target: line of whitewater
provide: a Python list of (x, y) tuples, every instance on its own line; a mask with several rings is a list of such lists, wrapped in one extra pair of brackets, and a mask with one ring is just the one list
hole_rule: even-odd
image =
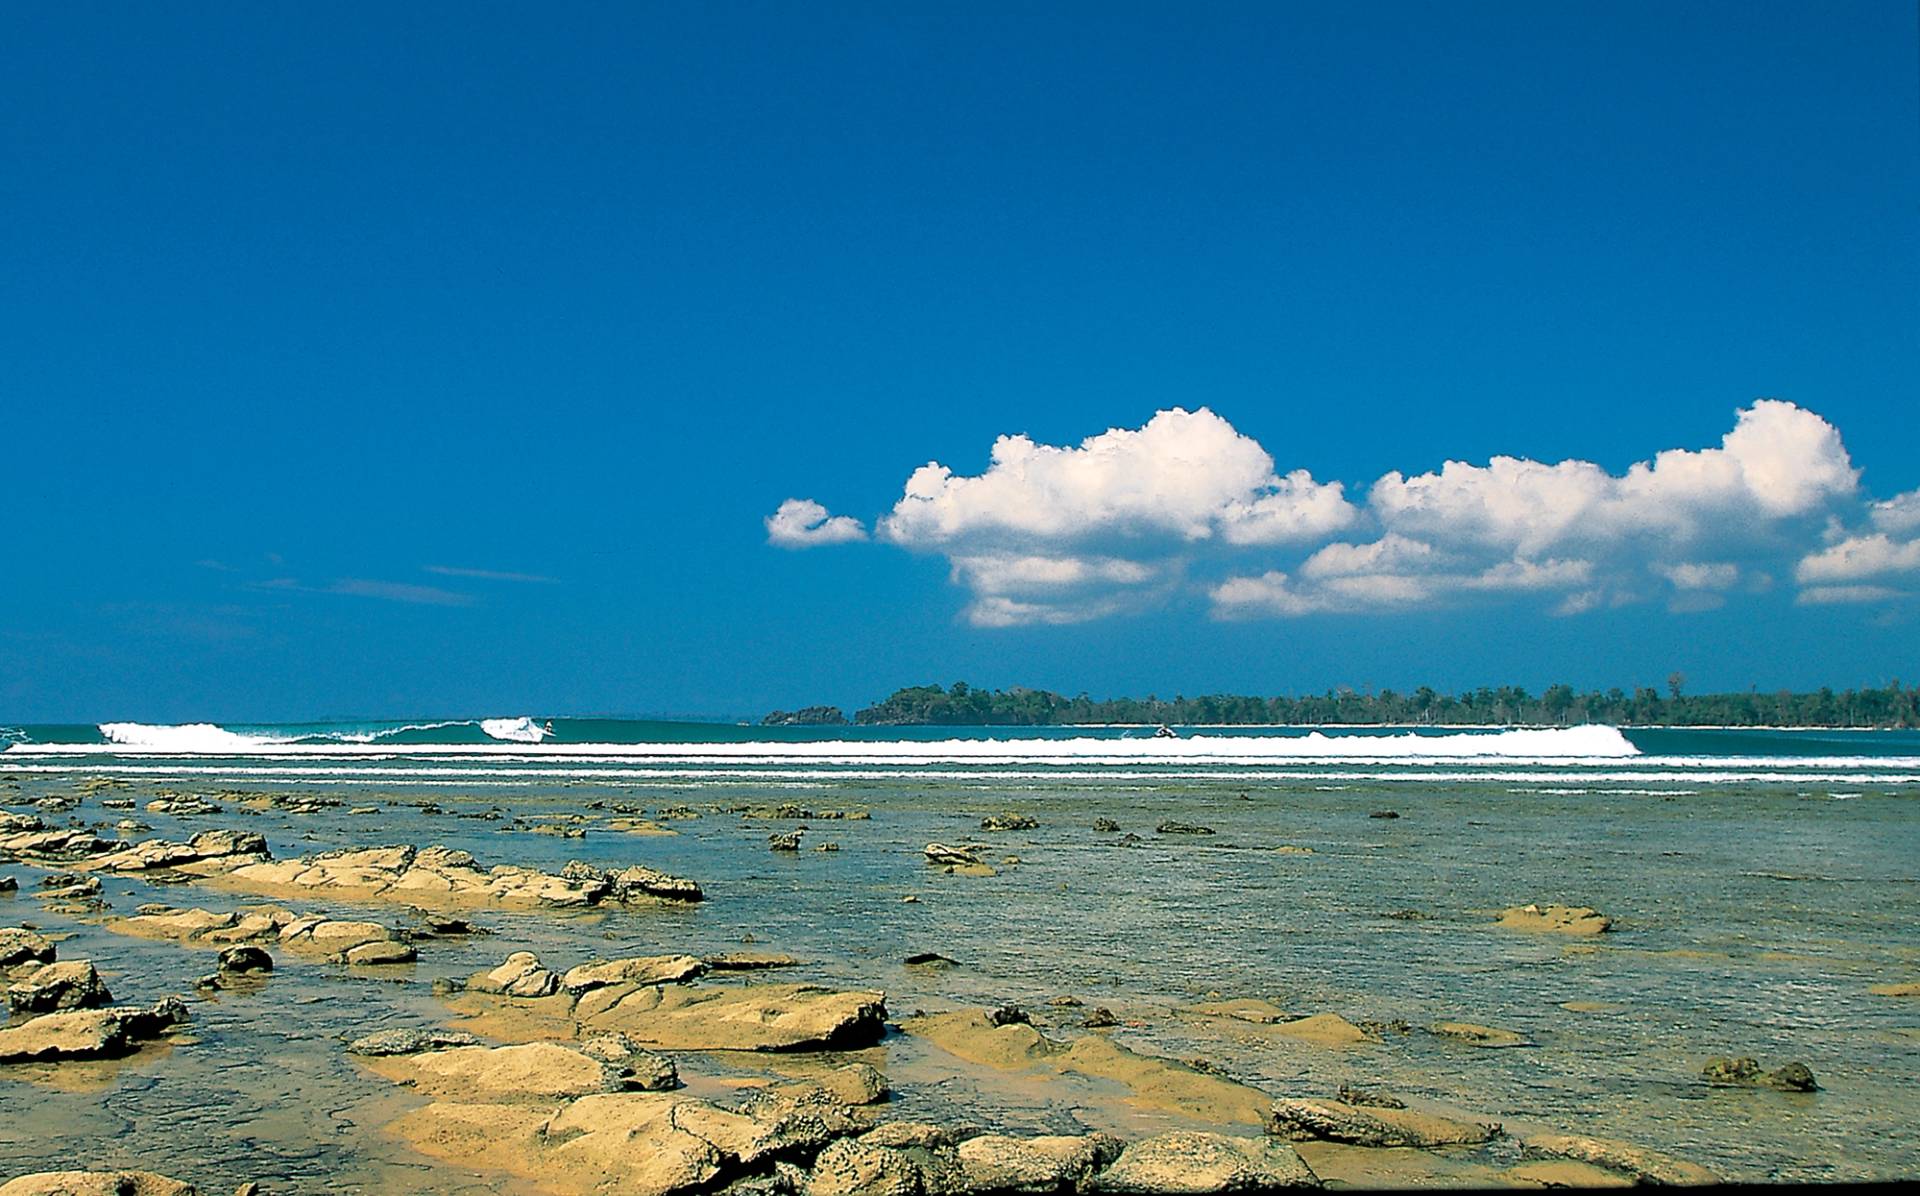
[[(1920, 786), (1920, 772), (1789, 772), (1690, 768), (1667, 771), (1617, 771), (1577, 772), (1560, 769), (1561, 761), (1544, 762), (1556, 771), (1461, 770), (1456, 766), (1433, 769), (1380, 771), (1322, 771), (1294, 768), (1143, 771), (1075, 770), (1030, 771), (992, 767), (967, 770), (884, 768), (752, 768), (618, 767), (606, 768), (438, 766), (392, 767), (344, 766), (319, 768), (305, 761), (280, 764), (222, 765), (176, 762), (116, 765), (114, 775), (245, 780), (256, 783), (294, 783), (306, 785), (350, 785), (376, 781), (384, 785), (431, 785), (457, 781), (464, 784), (523, 787), (539, 782), (587, 780), (638, 782), (806, 781), (819, 782), (898, 780), (1088, 782), (1200, 780), (1261, 782), (1298, 781), (1549, 784), (1576, 781), (1582, 785), (1667, 783), (1693, 785), (1764, 784), (1875, 786)], [(98, 769), (78, 763), (31, 763), (0, 760), (0, 774), (84, 774)]]
[(1119, 738), (1046, 738), (705, 743), (677, 742), (578, 744), (516, 740), (487, 744), (405, 744), (303, 739), (237, 733), (208, 724), (148, 728), (135, 724), (103, 724), (101, 729), (111, 742), (99, 744), (15, 744), (5, 748), (5, 755), (218, 756), (300, 756), (346, 758), (356, 755), (475, 756), (498, 754), (545, 758), (690, 758), (724, 760), (859, 761), (1013, 762), (1220, 763), (1288, 762), (1301, 760), (1398, 762), (1420, 760), (1617, 760), (1641, 753), (1615, 728), (1600, 726), (1431, 735), (1408, 733), (1384, 735), (1211, 736)]

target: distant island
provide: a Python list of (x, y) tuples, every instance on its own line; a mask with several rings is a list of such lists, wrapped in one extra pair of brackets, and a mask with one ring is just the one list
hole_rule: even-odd
[(979, 689), (964, 683), (903, 687), (874, 705), (857, 710), (851, 721), (838, 706), (815, 706), (767, 714), (763, 726), (919, 726), (1154, 724), (1181, 725), (1570, 725), (1593, 722), (1614, 725), (1685, 727), (1920, 728), (1920, 686), (1904, 688), (1897, 679), (1883, 688), (1761, 693), (1686, 694), (1683, 675), (1672, 675), (1664, 692), (1652, 687), (1582, 692), (1560, 683), (1535, 696), (1522, 687), (1481, 688), (1453, 695), (1423, 686), (1403, 694), (1387, 688), (1371, 694), (1341, 688), (1319, 695), (1265, 697), (1224, 695), (1096, 699), (1025, 688)]

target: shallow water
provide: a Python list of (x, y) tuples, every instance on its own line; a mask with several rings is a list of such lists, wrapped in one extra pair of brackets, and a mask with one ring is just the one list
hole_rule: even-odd
[[(288, 959), (260, 990), (196, 1002), (188, 1036), (119, 1064), (0, 1069), (0, 1152), (10, 1173), (74, 1165), (150, 1166), (218, 1190), (252, 1178), (276, 1190), (513, 1191), (513, 1183), (426, 1164), (378, 1130), (413, 1098), (352, 1064), (340, 1041), (387, 1025), (447, 1021), (429, 981), (474, 972), (523, 945), (561, 966), (595, 955), (724, 950), (747, 941), (807, 958), (804, 978), (887, 990), (892, 1013), (1012, 1001), (1044, 1013), (1047, 998), (1068, 992), (1137, 1024), (1113, 1032), (1136, 1051), (1207, 1060), (1274, 1095), (1326, 1095), (1341, 1082), (1375, 1086), (1507, 1120), (1631, 1140), (1746, 1180), (1871, 1179), (1920, 1176), (1920, 1001), (1871, 995), (1868, 985), (1920, 976), (1920, 807), (1913, 744), (1854, 738), (1795, 755), (1755, 753), (1751, 733), (1734, 733), (1723, 756), (1692, 754), (1599, 761), (1272, 765), (1176, 762), (820, 763), (402, 755), (264, 761), (253, 757), (0, 755), (0, 805), (19, 810), (94, 776), (121, 776), (132, 787), (95, 793), (67, 818), (114, 823), (99, 799), (173, 790), (314, 793), (344, 804), (315, 814), (257, 811), (218, 794), (225, 813), (189, 819), (129, 812), (169, 840), (218, 825), (263, 831), (281, 858), (345, 845), (448, 843), (492, 863), (641, 862), (701, 881), (709, 899), (698, 907), (581, 914), (482, 911), (492, 937), (422, 943), (420, 964), (368, 976)], [(963, 1068), (924, 1043), (894, 1035), (879, 1052), (903, 1106), (996, 1126), (1141, 1130), (1165, 1119), (1118, 1107), (1094, 1084), (1071, 1093)], [(3, 864), (23, 893), (0, 897), (0, 925), (29, 921), (69, 934), (61, 958), (92, 958), (125, 1002), (189, 991), (211, 954), (109, 934), (88, 919), (45, 912), (28, 893), (39, 869)], [(1362, 1020), (1471, 1021), (1525, 1032), (1533, 1047), (1480, 1050), (1417, 1032), (1338, 1052), (1176, 1010), (1214, 993)], [(1810, 1065), (1824, 1089), (1812, 1095), (1709, 1087), (1697, 1078), (1706, 1057), (1728, 1053)], [(1494, 929), (1492, 911), (1531, 901), (1591, 905), (1617, 918), (1615, 933), (1588, 940)], [(765, 836), (792, 824), (740, 819), (723, 807), (772, 802), (872, 811), (870, 821), (810, 821), (803, 843), (837, 842), (838, 852), (769, 853)], [(149, 900), (222, 908), (250, 902), (209, 888), (107, 879), (114, 913)], [(1020, 858), (992, 878), (948, 876), (924, 865), (919, 848), (933, 841), (989, 843), (986, 859)], [(612, 832), (594, 802), (700, 810), (664, 836)], [(588, 814), (584, 840), (534, 833), (513, 819)], [(1038, 818), (1036, 831), (982, 833), (979, 818), (1009, 808)], [(1165, 819), (1207, 824), (1213, 836), (1156, 835)], [(1143, 838), (1135, 847), (1090, 828), (1102, 816)], [(901, 961), (934, 950), (961, 962), (937, 971)], [(682, 1061), (683, 1072), (727, 1072), (725, 1061)], [(1606, 1012), (1571, 1012), (1562, 1002), (1600, 1002)], [(499, 808), (501, 821), (456, 817)]]

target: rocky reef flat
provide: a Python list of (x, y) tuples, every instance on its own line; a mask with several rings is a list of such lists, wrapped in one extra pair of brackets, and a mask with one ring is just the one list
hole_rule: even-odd
[[(1272, 958), (1237, 967), (1182, 965), (1179, 935), (1273, 905), (1204, 886), (1211, 872), (1289, 890), (1388, 852), (1420, 811), (1383, 821), (1356, 806), (1345, 842), (1279, 820), (1266, 832), (1210, 811), (1013, 809), (996, 793), (956, 810), (893, 809), (867, 792), (835, 805), (669, 794), (648, 803), (560, 792), (521, 812), (458, 793), (342, 798), (43, 785), (0, 793), (16, 808), (0, 816), (0, 963), (10, 1016), (0, 1035), (0, 1147), (14, 1164), (0, 1194), (326, 1191), (341, 1176), (364, 1191), (920, 1196), (1070, 1193), (1198, 1194), (1322, 1187), (1691, 1185), (1751, 1177), (1773, 1163), (1734, 1131), (1806, 1118), (1864, 1082), (1817, 1052), (1790, 1056), (1768, 1042), (1670, 1040), (1664, 1079), (1582, 1090), (1622, 1112), (1599, 1118), (1537, 1098), (1529, 1074), (1604, 1075), (1598, 1063), (1659, 994), (1594, 967), (1700, 969), (1697, 945), (1660, 928), (1661, 906), (1601, 904), (1588, 889), (1509, 886), (1505, 901), (1445, 903), (1386, 890), (1345, 916), (1357, 941), (1409, 944), (1501, 972), (1530, 999), (1475, 1004), (1476, 987), (1417, 980), (1400, 995), (1287, 964), (1292, 932), (1271, 938)], [(1848, 961), (1830, 971), (1864, 1007), (1910, 1018), (1914, 955)], [(1109, 941), (1032, 931), (1112, 889), (1130, 894), (1101, 918)], [(365, 842), (370, 803), (411, 843)], [(1672, 1131), (1630, 1107), (1650, 1100), (1678, 1111)], [(812, 852), (815, 824), (831, 826), (837, 851)], [(156, 825), (123, 826), (129, 807)]]

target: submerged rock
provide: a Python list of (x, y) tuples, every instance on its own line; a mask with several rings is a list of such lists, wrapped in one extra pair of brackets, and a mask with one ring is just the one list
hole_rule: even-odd
[(1039, 822), (1031, 816), (1015, 812), (1004, 812), (983, 818), (980, 823), (980, 828), (985, 831), (994, 832), (1017, 831), (1037, 829)]
[(1342, 1084), (1336, 1092), (1336, 1101), (1343, 1104), (1373, 1108), (1404, 1109), (1406, 1103), (1389, 1094), (1355, 1086)]
[(1771, 1072), (1763, 1071), (1753, 1057), (1715, 1057), (1708, 1060), (1702, 1070), (1702, 1076), (1708, 1083), (1721, 1086), (1765, 1087), (1782, 1091), (1801, 1092), (1817, 1091), (1819, 1087), (1810, 1069), (1803, 1063), (1793, 1062)]
[(706, 956), (700, 961), (710, 970), (724, 972), (744, 972), (800, 966), (803, 961), (786, 953), (739, 951)]
[(1294, 1020), (1294, 1015), (1265, 1000), (1256, 998), (1243, 998), (1197, 1004), (1188, 1007), (1188, 1012), (1204, 1016), (1237, 1020), (1260, 1025), (1270, 1025)]
[(1537, 932), (1548, 932), (1582, 936), (1599, 934), (1611, 930), (1613, 923), (1611, 918), (1589, 907), (1573, 907), (1555, 904), (1543, 907), (1533, 904), (1502, 910), (1497, 919), (1497, 924), (1505, 928)]
[(1095, 820), (1093, 824), (1093, 831), (1104, 833), (1115, 833), (1122, 830), (1121, 824), (1110, 818), (1102, 817)]
[(457, 1047), (480, 1045), (480, 1040), (471, 1033), (433, 1028), (401, 1028), (377, 1032), (354, 1040), (346, 1048), (350, 1054), (375, 1057), (408, 1055)]
[(1173, 820), (1162, 821), (1155, 829), (1157, 834), (1168, 835), (1213, 835), (1217, 833), (1212, 827)]
[(787, 832), (778, 832), (768, 836), (769, 849), (776, 852), (799, 852), (803, 831), (796, 830)]
[(1047, 1070), (1071, 1072), (1114, 1082), (1129, 1089), (1135, 1102), (1213, 1123), (1238, 1122), (1260, 1126), (1270, 1105), (1270, 1098), (1258, 1090), (1169, 1059), (1137, 1054), (1099, 1035), (1087, 1035), (1067, 1045), (1049, 1040), (1030, 1024), (1018, 1022), (995, 1024), (984, 1010), (965, 1010), (906, 1019), (900, 1028), (970, 1062), (1005, 1070)]
[(1458, 1022), (1439, 1022), (1428, 1027), (1429, 1032), (1437, 1036), (1467, 1043), (1474, 1046), (1495, 1048), (1524, 1046), (1531, 1045), (1530, 1040), (1518, 1032), (1470, 1023)]

